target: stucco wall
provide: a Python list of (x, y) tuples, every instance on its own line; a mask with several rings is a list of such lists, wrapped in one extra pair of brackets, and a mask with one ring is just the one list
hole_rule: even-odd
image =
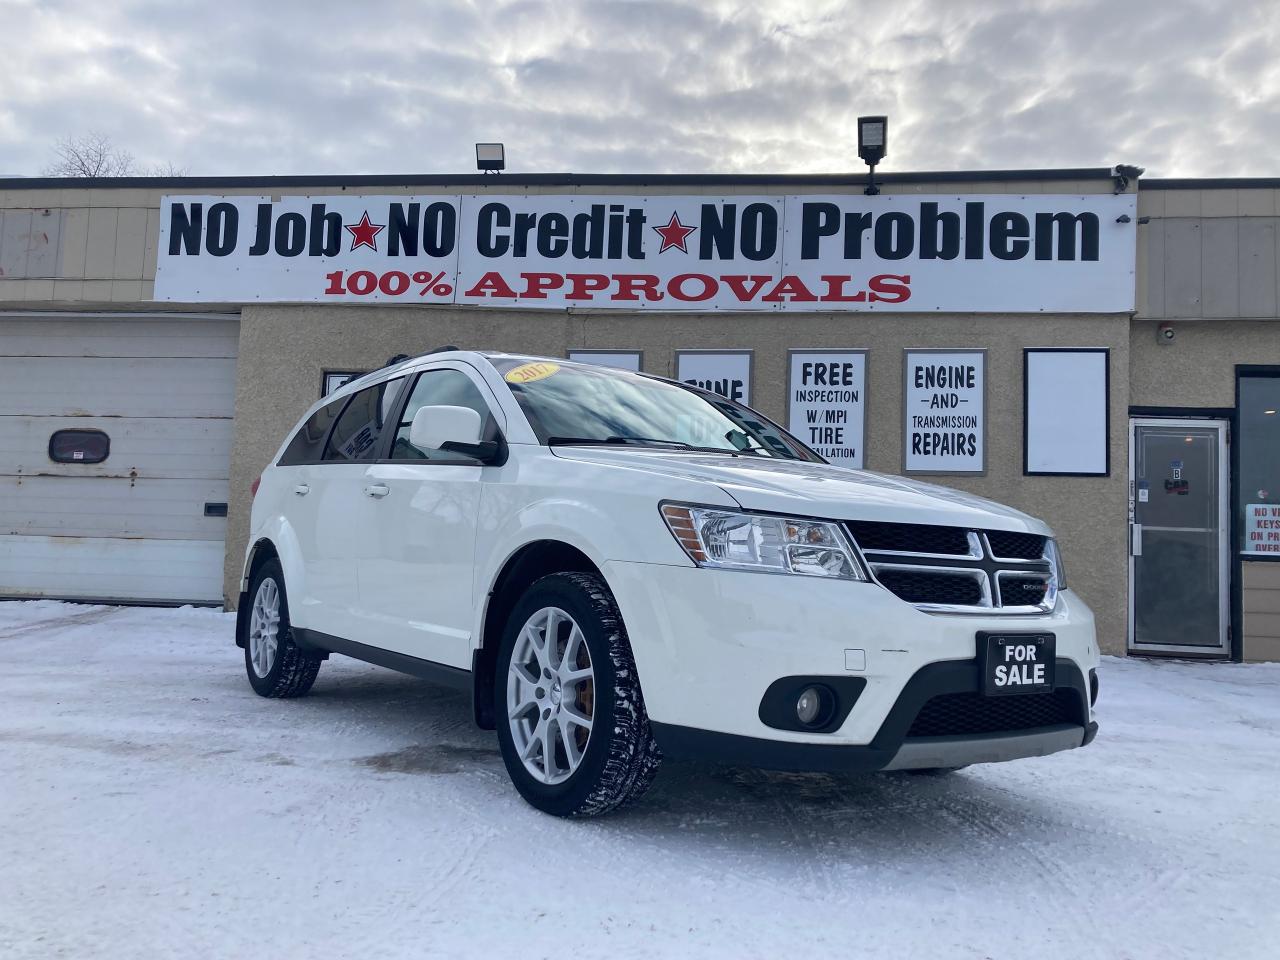
[[(776, 420), (785, 421), (786, 352), (791, 347), (869, 348), (867, 466), (877, 471), (900, 472), (902, 456), (902, 350), (908, 347), (984, 348), (988, 350), (988, 472), (984, 477), (945, 476), (925, 479), (981, 493), (1045, 518), (1055, 529), (1063, 544), (1070, 582), (1096, 610), (1102, 649), (1119, 654), (1124, 648), (1126, 516), (1125, 443), (1129, 338), (1127, 316), (762, 315), (567, 314), (562, 312), (480, 310), (473, 308), (262, 306), (243, 310), (236, 404), (237, 441), (234, 450), (226, 590), (234, 601), (246, 535), (250, 485), (299, 416), (317, 398), (323, 369), (373, 369), (396, 353), (418, 353), (443, 344), (561, 356), (571, 348), (643, 349), (646, 371), (671, 376), (676, 348), (749, 348), (755, 350), (753, 405)], [(1111, 476), (1101, 478), (1023, 477), (1022, 349), (1031, 346), (1108, 347), (1111, 351)]]
[(1160, 319), (1134, 319), (1130, 329), (1130, 403), (1136, 406), (1204, 407), (1231, 408), (1235, 406), (1235, 365), (1240, 364), (1280, 364), (1280, 320), (1171, 320), (1175, 339), (1166, 343), (1158, 334)]

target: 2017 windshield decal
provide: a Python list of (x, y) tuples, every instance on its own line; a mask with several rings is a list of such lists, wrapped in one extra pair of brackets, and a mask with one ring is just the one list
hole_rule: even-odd
[(530, 307), (686, 310), (868, 310), (986, 312), (1122, 312), (1132, 309), (1135, 240), (1132, 196), (814, 196), (709, 198), (705, 196), (596, 197), (547, 193), (521, 197), (477, 196), (167, 197), (162, 202), (155, 299), (190, 302), (384, 301)]

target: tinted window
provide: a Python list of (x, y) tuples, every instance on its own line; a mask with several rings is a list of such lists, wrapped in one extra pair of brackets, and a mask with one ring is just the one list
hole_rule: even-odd
[(50, 437), (48, 450), (50, 459), (59, 463), (73, 463), (94, 464), (104, 462), (109, 454), (110, 442), (107, 434), (99, 430), (70, 429), (56, 431)]
[(496, 422), (479, 389), (471, 379), (462, 372), (454, 370), (438, 370), (422, 372), (415, 383), (399, 423), (391, 456), (395, 459), (459, 460), (457, 452), (425, 451), (413, 446), (408, 440), (413, 417), (424, 406), (460, 406), (475, 410), (481, 415), (483, 423), (482, 439), (493, 439), (496, 435)]
[(1239, 516), (1243, 523), (1241, 546), (1246, 555), (1280, 556), (1280, 376), (1242, 376), (1239, 381), (1239, 445)]
[(347, 401), (345, 397), (321, 407), (308, 418), (291, 440), (279, 462), (280, 466), (315, 462), (320, 460), (324, 443), (331, 426)]
[(627, 444), (664, 443), (687, 447), (792, 459), (820, 459), (782, 429), (737, 402), (710, 393), (616, 369), (550, 361), (503, 359), (493, 361), (543, 442), (554, 440)]
[(393, 408), (399, 388), (404, 378), (400, 377), (355, 393), (338, 419), (330, 436), (323, 459), (327, 461), (350, 461), (367, 460), (373, 457), (385, 423), (393, 414)]

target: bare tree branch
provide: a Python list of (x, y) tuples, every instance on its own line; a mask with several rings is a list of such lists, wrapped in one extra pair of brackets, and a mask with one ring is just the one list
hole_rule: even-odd
[(184, 177), (188, 175), (188, 168), (179, 166), (171, 161), (168, 161), (145, 167), (141, 175), (145, 176), (169, 178)]
[(57, 141), (52, 149), (56, 159), (43, 170), (44, 176), (85, 178), (96, 177), (118, 177), (137, 176), (178, 177), (187, 175), (187, 169), (168, 162), (140, 168), (131, 153), (115, 146), (110, 137), (99, 132), (90, 131), (82, 135), (65, 137)]

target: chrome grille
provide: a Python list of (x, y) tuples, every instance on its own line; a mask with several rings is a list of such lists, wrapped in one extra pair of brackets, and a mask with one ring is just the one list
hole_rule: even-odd
[(848, 530), (864, 551), (902, 552), (933, 555), (967, 555), (970, 551), (968, 531), (962, 528), (926, 525), (852, 521), (847, 524)]
[(983, 586), (980, 578), (971, 574), (906, 567), (891, 568), (882, 566), (877, 572), (878, 581), (902, 599), (914, 603), (936, 603), (956, 605), (981, 605), (983, 601)]
[(1003, 531), (985, 531), (992, 555), (997, 558), (1006, 559), (1038, 560), (1044, 555), (1046, 537), (1038, 535)]
[(901, 599), (929, 612), (970, 613), (984, 612), (1016, 614), (1038, 613), (1050, 610), (1056, 601), (1052, 563), (1047, 555), (1047, 537), (1035, 534), (920, 524), (849, 521), (844, 525), (862, 552), (874, 579)]

